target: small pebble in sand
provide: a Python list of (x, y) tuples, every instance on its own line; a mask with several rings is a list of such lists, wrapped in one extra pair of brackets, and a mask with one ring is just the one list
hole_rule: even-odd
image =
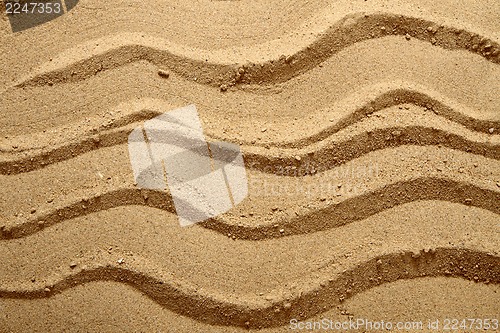
[(71, 268), (75, 268), (77, 265), (77, 263), (73, 262), (71, 262), (69, 266)]
[(493, 134), (495, 130), (494, 128), (489, 128), (489, 130), (488, 130), (490, 134)]
[(427, 26), (427, 31), (433, 34), (437, 33), (438, 27), (434, 26), (429, 26), (428, 28)]
[(472, 203), (472, 199), (468, 198), (467, 198), (464, 200), (465, 204), (470, 205)]
[(224, 92), (227, 91), (228, 88), (226, 84), (222, 84), (221, 86), (220, 84), (220, 91)]
[(159, 69), (158, 71), (158, 75), (163, 78), (169, 78), (170, 73), (169, 72), (162, 69)]
[(267, 130), (267, 128), (263, 128), (262, 127), (261, 132), (266, 132)]
[(35, 210), (34, 208), (30, 210), (31, 215), (32, 214), (36, 213), (36, 208)]
[(295, 155), (295, 159), (298, 161), (301, 161), (301, 157), (297, 155), (296, 157)]
[(410, 40), (411, 38), (411, 36), (407, 33), (405, 36), (406, 40)]
[(43, 289), (45, 290), (44, 291), (48, 293), (48, 292), (52, 291), (47, 287)]
[(290, 304), (292, 303), (287, 302), (285, 303), (284, 303), (283, 307), (286, 309), (290, 309), (292, 305)]
[(285, 231), (284, 229), (280, 229), (279, 231), (282, 235)]
[(391, 134), (396, 137), (400, 136), (402, 133), (400, 130), (394, 130), (396, 131), (392, 131)]
[(121, 258), (117, 260), (117, 263), (121, 265), (122, 264), (124, 263), (124, 259), (122, 258)]

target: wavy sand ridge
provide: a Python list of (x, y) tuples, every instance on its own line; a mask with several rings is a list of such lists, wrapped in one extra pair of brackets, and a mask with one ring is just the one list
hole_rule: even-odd
[[(28, 68), (35, 66), (42, 59), (46, 59), (58, 52), (79, 43), (98, 38), (111, 32), (136, 31), (161, 36), (187, 48), (196, 48), (209, 50), (239, 47), (243, 49), (243, 45), (258, 45), (262, 46), (255, 52), (274, 55), (270, 58), (278, 58), (285, 51), (301, 49), (314, 42), (317, 37), (348, 15), (360, 12), (375, 15), (381, 12), (397, 17), (411, 17), (416, 20), (435, 21), (437, 25), (451, 26), (469, 31), (478, 31), (482, 34), (497, 36), (498, 27), (494, 13), (499, 4), (494, 1), (483, 1), (480, 5), (473, 1), (468, 1), (463, 6), (457, 6), (455, 2), (446, 0), (436, 4), (430, 1), (421, 1), (418, 5), (392, 0), (376, 3), (343, 0), (333, 3), (322, 1), (307, 3), (300, 1), (266, 1), (250, 6), (243, 2), (226, 5), (221, 5), (211, 1), (200, 1), (193, 11), (186, 2), (178, 1), (174, 4), (154, 3), (155, 15), (151, 15), (151, 8), (138, 1), (130, 1), (126, 6), (117, 1), (101, 2), (91, 0), (77, 7), (71, 13), (27, 34), (12, 34), (7, 24), (0, 26), (0, 33), (6, 41), (5, 50), (9, 50), (11, 45), (15, 45), (14, 51), (19, 55), (25, 54), (25, 62)], [(6, 68), (16, 68), (16, 72), (21, 72), (14, 59), (3, 59)], [(40, 43), (40, 52), (34, 57), (28, 51), (35, 41)], [(393, 27), (386, 27), (389, 33)]]
[[(34, 298), (47, 297), (75, 286), (93, 281), (113, 281), (130, 284), (163, 306), (176, 313), (194, 318), (199, 321), (214, 325), (237, 326), (252, 328), (259, 328), (286, 325), (291, 318), (306, 319), (339, 304), (346, 298), (382, 284), (399, 280), (428, 276), (438, 276), (459, 277), (479, 282), (500, 284), (500, 257), (484, 253), (462, 249), (437, 248), (432, 250), (429, 256), (425, 251), (423, 255), (410, 252), (397, 253), (374, 258), (369, 261), (338, 274), (333, 278), (320, 282), (320, 286), (304, 286), (299, 296), (292, 295), (292, 290), (278, 290), (280, 297), (273, 296), (271, 301), (254, 296), (247, 298), (238, 295), (232, 296), (227, 294), (221, 295), (203, 292), (198, 288), (174, 281), (169, 274), (158, 272), (157, 265), (150, 264), (147, 259), (136, 256), (125, 265), (116, 263), (116, 255), (111, 258), (94, 260), (88, 264), (86, 259), (81, 260), (86, 269), (75, 269), (63, 278), (48, 278), (43, 285), (35, 284), (28, 287), (0, 286), (0, 296), (8, 298)], [(481, 263), (481, 269), (474, 268), (474, 263)]]
[[(245, 331), (240, 327), (208, 325), (187, 317), (181, 316), (164, 308), (136, 289), (125, 284), (109, 281), (85, 283), (49, 298), (34, 299), (27, 301), (23, 299), (1, 299), (6, 319), (16, 313), (17, 322), (5, 321), (4, 328), (13, 331), (34, 332), (38, 330), (46, 332), (58, 332), (61, 327), (71, 327), (74, 332), (89, 331), (89, 322), (76, 321), (72, 319), (75, 314), (89, 318), (102, 333), (149, 331), (169, 332), (174, 327), (186, 332), (235, 333)], [(419, 314), (411, 316), (412, 320), (426, 323), (429, 317), (450, 318), (479, 317), (483, 316), (494, 317), (497, 311), (499, 285), (477, 283), (459, 278), (443, 277), (424, 277), (416, 279), (401, 280), (375, 287), (346, 300), (337, 308), (328, 310), (307, 320), (318, 321), (324, 318), (342, 322), (351, 316), (355, 318), (383, 318), (387, 321), (397, 322), (404, 321), (411, 313)], [(290, 331), (290, 325), (259, 329), (261, 333), (282, 333)], [(425, 303), (436, 304), (439, 310), (427, 308)], [(463, 304), (458, 308), (449, 307), (455, 301)], [(134, 320), (130, 321), (130, 314), (133, 310), (135, 315)], [(101, 307), (103, 298), (107, 300), (105, 308)], [(405, 311), (401, 313), (401, 307), (404, 302)], [(401, 295), (413, 296), (402, 299)]]
[[(328, 168), (329, 165), (336, 165), (374, 150), (407, 144), (428, 145), (441, 145), (496, 159), (500, 157), (498, 135), (477, 133), (474, 129), (494, 129), (500, 127), (498, 122), (489, 122), (479, 121), (465, 115), (473, 113), (459, 108), (453, 109), (425, 95), (402, 89), (394, 89), (360, 106), (351, 106), (351, 110), (342, 107), (348, 103), (343, 101), (334, 109), (343, 109), (347, 115), (335, 123), (308, 136), (291, 141), (269, 143), (241, 142), (247, 167), (274, 172), (286, 165), (298, 167), (305, 162), (297, 162), (297, 155), (320, 169)], [(116, 108), (128, 110), (119, 118), (101, 125), (102, 119), (54, 130), (54, 136), (40, 135), (32, 135), (10, 139), (0, 147), (0, 174), (13, 174), (32, 171), (97, 149), (126, 143), (130, 132), (144, 120), (160, 114), (166, 103), (160, 100), (135, 100)], [(415, 98), (421, 104), (428, 105), (424, 108), (401, 104)], [(208, 133), (208, 140), (223, 140), (226, 138)], [(399, 104), (398, 108), (387, 108), (392, 104)], [(24, 146), (35, 141), (37, 146)], [(459, 121), (462, 126), (457, 125), (454, 120)], [(61, 138), (57, 133), (65, 133)]]
[[(17, 256), (16, 266), (7, 266), (0, 274), (0, 294), (4, 297), (24, 298), (47, 297), (78, 284), (93, 281), (111, 280), (130, 284), (170, 310), (212, 324), (244, 326), (246, 321), (252, 327), (284, 325), (290, 318), (307, 318), (331, 308), (348, 298), (371, 287), (400, 279), (440, 275), (455, 276), (487, 283), (498, 283), (498, 239), (495, 235), (496, 215), (481, 209), (446, 203), (439, 204), (424, 201), (394, 208), (362, 221), (322, 233), (322, 242), (317, 242), (317, 235), (302, 235), (297, 237), (277, 239), (261, 243), (257, 248), (253, 242), (239, 241), (198, 228), (175, 229), (175, 218), (165, 219), (165, 212), (151, 211), (148, 215), (159, 223), (137, 224), (149, 208), (113, 209), (78, 218), (79, 222), (66, 224), (56, 230), (48, 230), (21, 240), (7, 241), (8, 247), (0, 248), (3, 258)], [(146, 246), (131, 232), (137, 230), (151, 238)], [(78, 242), (67, 236), (77, 229), (86, 236)], [(434, 218), (448, 215), (448, 222), (436, 225)], [(32, 251), (33, 244), (45, 244), (38, 254)], [(313, 245), (318, 251), (304, 251)], [(432, 213), (433, 218), (423, 212), (423, 208)], [(127, 213), (128, 219), (115, 219)], [(246, 276), (243, 271), (252, 271), (252, 276)], [(188, 242), (196, 234), (197, 242)], [(399, 228), (405, 228), (406, 233), (398, 233)], [(189, 263), (184, 259), (187, 254), (191, 259)]]
[[(64, 52), (42, 66), (34, 73), (16, 83), (16, 87), (24, 87), (46, 85), (83, 80), (105, 70), (116, 68), (135, 61), (145, 60), (168, 69), (182, 76), (200, 83), (218, 86), (223, 85), (276, 83), (286, 81), (318, 65), (330, 56), (351, 45), (369, 39), (385, 37), (389, 35), (404, 35), (407, 39), (412, 37), (449, 49), (463, 49), (479, 54), (495, 64), (500, 63), (500, 46), (496, 41), (464, 30), (448, 27), (442, 27), (435, 23), (419, 19), (388, 14), (356, 14), (345, 17), (321, 34), (319, 38), (311, 44), (303, 47), (295, 53), (289, 54), (289, 44), (277, 59), (272, 57), (263, 61), (251, 58), (251, 54), (258, 54), (258, 58), (266, 57), (265, 53), (253, 51), (240, 51), (232, 49), (207, 52), (199, 49), (191, 50), (171, 43), (164, 39), (130, 33), (107, 37), (89, 42), (74, 49)], [(171, 50), (182, 50), (177, 53)]]
[[(356, 196), (348, 196), (340, 200), (336, 200), (328, 206), (321, 205), (314, 201), (303, 205), (306, 209), (301, 209), (302, 213), (295, 216), (267, 218), (264, 222), (260, 222), (255, 218), (250, 218), (244, 223), (236, 222), (234, 216), (212, 218), (200, 224), (200, 226), (240, 239), (256, 240), (281, 237), (285, 234), (290, 235), (316, 232), (356, 221), (370, 216), (386, 209), (406, 203), (421, 200), (433, 200), (454, 202), (476, 206), (500, 214), (497, 203), (500, 199), (500, 194), (491, 188), (483, 188), (474, 184), (460, 182), (444, 178), (418, 177), (413, 180), (395, 182), (388, 184), (381, 188), (371, 188), (361, 192)], [(14, 220), (5, 219), (0, 228), (0, 239), (9, 239), (25, 237), (52, 225), (66, 221), (72, 218), (112, 208), (133, 205), (141, 205), (160, 209), (172, 213), (176, 213), (170, 196), (159, 192), (131, 189), (119, 189), (106, 192), (102, 194), (71, 201), (63, 202), (66, 206), (49, 210), (45, 209), (33, 217), (21, 217)], [(325, 221), (325, 216), (335, 214), (335, 219)], [(281, 184), (282, 188), (289, 189), (295, 185)], [(290, 215), (292, 209), (286, 209), (284, 215)], [(304, 218), (308, 220), (307, 224), (303, 223)], [(240, 217), (247, 217), (244, 213)]]
[[(241, 238), (257, 239), (281, 236), (280, 229), (285, 228), (287, 234), (297, 234), (330, 228), (369, 216), (389, 207), (416, 200), (431, 199), (465, 203), (493, 211), (498, 213), (499, 188), (498, 160), (444, 148), (403, 145), (395, 148), (388, 148), (369, 153), (345, 163), (325, 162), (318, 167), (313, 163), (305, 163), (297, 168), (285, 162), (279, 172), (269, 173), (249, 170), (249, 197), (230, 214), (202, 223), (206, 227)], [(23, 237), (51, 225), (80, 215), (124, 205), (145, 205), (173, 212), (172, 202), (168, 193), (141, 190), (136, 188), (129, 165), (126, 144), (97, 150), (40, 170), (13, 176), (3, 176), (7, 185), (16, 188), (16, 192), (2, 198), (3, 210), (6, 216), (2, 234), (2, 238)], [(281, 206), (286, 213), (264, 218), (261, 214), (274, 210), (274, 205)], [(326, 223), (323, 216), (333, 211), (339, 218)], [(305, 215), (311, 222), (306, 225), (300, 222)], [(278, 166), (270, 164), (265, 172)], [(262, 213), (256, 213), (252, 207), (258, 207)], [(58, 192), (54, 191), (51, 185), (57, 185)], [(282, 196), (287, 196), (287, 202), (282, 202)], [(391, 159), (391, 164), (381, 163)], [(296, 207), (308, 207), (301, 211)], [(30, 199), (21, 201), (22, 196)], [(326, 159), (330, 155), (321, 155)]]
[[(140, 122), (155, 117), (172, 105), (157, 99), (139, 99), (118, 105), (113, 113), (118, 113), (118, 120), (115, 115), (106, 121), (100, 118), (88, 119), (84, 122), (55, 130), (52, 135), (45, 133), (35, 133), (5, 140), (0, 149), (0, 159), (0, 173), (9, 174), (34, 170), (49, 164), (73, 157), (95, 149), (127, 142), (127, 133)], [(290, 141), (262, 143), (240, 141), (239, 144), (282, 147), (287, 148), (298, 148), (318, 142), (347, 127), (365, 120), (374, 114), (378, 117), (384, 116), (386, 124), (392, 124), (396, 127), (401, 127), (405, 116), (409, 124), (412, 118), (432, 119), (432, 116), (412, 108), (412, 112), (390, 113), (388, 117), (376, 112), (392, 106), (408, 103), (420, 106), (438, 115), (460, 124), (472, 130), (489, 133), (500, 126), (500, 122), (477, 119), (473, 117), (476, 113), (421, 87), (395, 82), (393, 83), (376, 85), (361, 91), (339, 102), (330, 109), (329, 113), (346, 114), (334, 123), (312, 135)], [(438, 125), (432, 133), (424, 128), (419, 134), (419, 138), (426, 137), (425, 144), (447, 142), (437, 138), (449, 136), (448, 128), (458, 129), (456, 125), (446, 121), (440, 122), (436, 116), (436, 120), (426, 122)], [(450, 143), (454, 148), (461, 149), (470, 145), (472, 151), (477, 152), (472, 142), (466, 142), (462, 139), (457, 138)], [(407, 135), (406, 143), (415, 143), (415, 132)], [(221, 140), (227, 139), (214, 134), (207, 133), (209, 138)], [(390, 136), (387, 126), (378, 136)], [(411, 133), (411, 125), (403, 131)], [(483, 137), (480, 141), (493, 142)], [(64, 133), (64, 136), (57, 137), (57, 133)], [(468, 137), (479, 137), (469, 133)], [(386, 120), (392, 116), (394, 120)], [(335, 156), (340, 156), (337, 151)]]
[[(109, 113), (114, 112), (114, 117), (128, 114), (127, 109), (113, 110), (119, 105), (130, 101), (131, 97), (144, 99), (161, 97), (172, 106), (164, 111), (192, 103), (197, 105), (206, 130), (219, 136), (232, 137), (239, 141), (278, 142), (287, 136), (292, 142), (299, 133), (315, 133), (318, 127), (327, 127), (330, 118), (334, 123), (347, 116), (339, 102), (346, 101), (347, 109), (352, 110), (350, 103), (360, 106), (393, 89), (407, 89), (426, 94), (450, 107), (472, 113), (465, 115), (483, 122), (498, 122), (498, 77), (500, 73), (500, 67), (468, 53), (453, 51), (445, 51), (417, 40), (407, 41), (393, 37), (357, 43), (329, 58), (324, 64), (285, 83), (266, 88), (259, 86), (249, 85), (223, 94), (218, 89), (188, 81), (172, 74), (168, 80), (158, 76), (158, 68), (143, 61), (134, 63), (107, 71), (83, 81), (71, 84), (23, 89), (11, 88), (1, 96), (5, 101), (5, 112), (0, 114), (0, 122), (6, 135), (15, 136), (30, 132), (41, 132), (54, 128), (82, 123), (88, 119), (101, 117), (106, 121), (111, 121)], [(294, 131), (285, 131), (281, 125), (285, 120)], [(477, 123), (482, 131), (489, 130), (486, 123)], [(401, 82), (401, 78), (407, 78), (411, 83)], [(280, 123), (273, 115), (280, 113)], [(387, 59), (388, 50), (392, 53), (391, 59)], [(261, 133), (263, 126), (269, 131)], [(419, 104), (425, 101), (417, 97)], [(368, 99), (363, 93), (370, 94)], [(11, 114), (17, 114), (13, 120)]]

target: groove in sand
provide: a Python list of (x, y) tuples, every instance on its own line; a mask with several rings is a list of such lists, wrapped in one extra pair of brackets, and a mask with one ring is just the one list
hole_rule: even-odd
[[(256, 240), (283, 237), (280, 228), (286, 228), (286, 235), (304, 234), (334, 228), (366, 218), (387, 209), (410, 202), (422, 200), (438, 200), (466, 204), (485, 209), (500, 215), (500, 192), (492, 188), (488, 188), (472, 179), (467, 182), (458, 180), (451, 174), (447, 176), (414, 176), (409, 179), (395, 179), (387, 180), (380, 185), (363, 188), (362, 192), (344, 196), (321, 207), (281, 221), (278, 229), (273, 221), (264, 221), (257, 219), (251, 224), (236, 224), (232, 219), (225, 215), (218, 216), (197, 224), (222, 234), (232, 234), (235, 238)], [(101, 194), (90, 196), (83, 196), (76, 200), (67, 199), (59, 204), (59, 208), (47, 208), (31, 217), (13, 221), (6, 221), (0, 228), (0, 239), (22, 238), (38, 232), (49, 226), (78, 217), (121, 206), (142, 205), (176, 213), (169, 193), (131, 188), (122, 188), (113, 190), (106, 190)], [(328, 215), (336, 218), (326, 219)], [(308, 222), (304, 223), (305, 218)]]
[[(481, 121), (499, 122), (497, 84), (494, 78), (500, 75), (500, 67), (465, 52), (449, 52), (420, 41), (412, 41), (406, 46), (395, 37), (359, 43), (329, 59), (323, 66), (285, 83), (270, 87), (248, 85), (224, 94), (212, 87), (191, 82), (174, 75), (166, 81), (157, 75), (158, 67), (143, 61), (134, 63), (106, 72), (79, 83), (58, 86), (27, 89), (12, 88), (2, 96), (6, 102), (6, 112), (0, 114), (0, 123), (8, 135), (23, 135), (30, 132), (37, 132), (36, 139), (45, 142), (41, 131), (49, 133), (62, 125), (81, 123), (85, 126), (85, 120), (101, 118), (94, 128), (113, 120), (111, 114), (117, 117), (130, 111), (125, 109), (113, 109), (120, 103), (126, 103), (132, 96), (142, 100), (162, 96), (170, 106), (165, 106), (164, 111), (194, 103), (198, 106), (205, 129), (219, 136), (231, 136), (234, 141), (250, 141), (263, 135), (263, 142), (282, 141), (286, 136), (290, 142), (299, 139), (299, 132), (314, 133), (317, 125), (324, 128), (330, 125), (328, 119), (334, 123), (347, 116), (343, 107), (352, 110), (351, 101), (359, 107), (391, 89), (405, 89), (421, 91), (453, 108), (458, 107), (455, 112), (469, 112), (465, 116)], [(394, 53), (393, 60), (399, 66), (392, 66), (385, 55), (388, 51)], [(284, 120), (294, 131), (284, 131), (281, 125)], [(415, 83), (397, 85), (402, 77)], [(259, 123), (269, 128), (265, 134), (261, 133)], [(277, 111), (280, 115), (280, 124), (272, 117)], [(456, 103), (438, 95), (433, 92), (453, 98)], [(339, 105), (338, 100), (346, 100), (345, 105)], [(461, 72), (464, 77), (455, 76), (455, 72)], [(415, 53), (418, 59), (409, 61)], [(7, 116), (14, 113), (19, 117), (14, 118)], [(414, 62), (422, 62), (421, 66), (416, 67)], [(306, 120), (297, 124), (298, 118)], [(364, 101), (353, 100), (349, 101), (351, 97)], [(385, 82), (378, 87), (377, 82)], [(429, 88), (419, 88), (419, 84)]]
[[(368, 153), (349, 162), (328, 162), (326, 170), (317, 169), (318, 173), (309, 176), (297, 177), (305, 173), (313, 173), (311, 167), (300, 169), (286, 169), (274, 174), (249, 169), (249, 196), (235, 210), (235, 215), (246, 214), (254, 204), (263, 210), (278, 201), (282, 207), (288, 207), (279, 197), (286, 195), (293, 207), (324, 200), (322, 206), (297, 213), (299, 217), (308, 216), (311, 220), (310, 225), (300, 225), (300, 218), (288, 218), (278, 223), (287, 227), (287, 234), (306, 233), (308, 227), (316, 231), (334, 227), (360, 218), (402, 203), (426, 198), (464, 203), (498, 212), (499, 195), (498, 186), (498, 161), (483, 157), (445, 148), (404, 145), (396, 148), (388, 148)], [(23, 237), (51, 225), (79, 215), (123, 205), (144, 205), (174, 212), (169, 193), (136, 189), (128, 162), (127, 147), (123, 145), (97, 150), (70, 160), (49, 166), (45, 169), (17, 175), (1, 176), (7, 186), (14, 186), (18, 191), (2, 197), (4, 220), (1, 238)], [(266, 221), (257, 216), (243, 222), (226, 214), (199, 225), (224, 233), (230, 233), (240, 238), (259, 239), (280, 236), (279, 229), (271, 227), (278, 221)], [(324, 211), (334, 211), (340, 218), (326, 223), (320, 219)], [(344, 182), (356, 192), (342, 192), (339, 198), (337, 185)], [(294, 191), (297, 186), (319, 190), (311, 196), (304, 196), (303, 191)], [(99, 170), (113, 178), (112, 184), (95, 177)], [(382, 164), (375, 170), (368, 170), (376, 161), (393, 160), (392, 164)], [(89, 166), (82, 175), (74, 179), (72, 170), (80, 169), (85, 165)], [(66, 194), (55, 198), (50, 184), (56, 184), (59, 191)], [(359, 170), (364, 172), (361, 177), (343, 173), (347, 170)], [(32, 198), (16, 205), (16, 210), (11, 209), (18, 198)], [(276, 189), (289, 189), (284, 193), (280, 192), (273, 194)], [(35, 214), (29, 214), (33, 207), (37, 208)], [(55, 199), (54, 203), (45, 200), (51, 197)], [(328, 160), (330, 155), (318, 157)], [(401, 170), (412, 170), (408, 173), (401, 173)], [(335, 188), (325, 188), (329, 184)]]
[[(403, 251), (377, 257), (334, 274), (320, 284), (304, 283), (298, 296), (288, 287), (279, 292), (280, 296), (265, 300), (249, 295), (218, 294), (208, 291), (201, 290), (184, 282), (176, 281), (168, 272), (158, 271), (157, 266), (138, 256), (128, 257), (125, 264), (117, 264), (115, 257), (105, 252), (95, 258), (83, 258), (84, 268), (78, 267), (62, 276), (54, 276), (47, 278), (45, 283), (33, 283), (29, 285), (17, 283), (0, 284), (0, 297), (11, 298), (35, 298), (48, 297), (77, 285), (92, 281), (104, 281), (109, 280), (129, 284), (144, 293), (156, 302), (176, 313), (194, 318), (199, 321), (214, 325), (237, 326), (257, 328), (278, 326), (287, 324), (290, 318), (305, 319), (320, 313), (339, 304), (345, 299), (379, 285), (403, 279), (408, 279), (426, 276), (450, 276), (496, 284), (500, 284), (500, 257), (475, 250), (452, 248), (438, 248), (417, 254)], [(480, 269), (475, 263), (481, 263)], [(283, 310), (275, 312), (276, 308)]]
[[(110, 281), (96, 281), (70, 289), (52, 297), (27, 301), (23, 299), (2, 299), (4, 315), (8, 318), (16, 315), (18, 321), (12, 324), (6, 323), (6, 329), (23, 332), (33, 332), (38, 329), (45, 332), (62, 332), (60, 323), (65, 321), (75, 313), (85, 314), (91, 318), (93, 322), (98, 323), (114, 332), (170, 332), (173, 327), (183, 328), (177, 332), (241, 333), (244, 329), (240, 327), (233, 327), (208, 325), (172, 312), (145, 296), (138, 290), (127, 285)], [(488, 285), (459, 278), (439, 277), (424, 277), (408, 280), (401, 280), (381, 285), (354, 296), (339, 306), (307, 320), (318, 321), (324, 318), (341, 321), (347, 317), (346, 313), (356, 318), (385, 318), (394, 322), (402, 321), (410, 316), (415, 321), (427, 322), (428, 318), (459, 318), (494, 317), (497, 312), (499, 285)], [(286, 333), (290, 331), (289, 325), (276, 328), (261, 329), (258, 333)], [(84, 332), (89, 330), (87, 322), (73, 322), (70, 327), (76, 332)], [(447, 305), (455, 300), (463, 304), (457, 309), (447, 306), (426, 307), (427, 304)], [(399, 307), (401, 295), (409, 295), (405, 300), (405, 312), (403, 315)], [(105, 308), (101, 308), (102, 298), (107, 300)], [(99, 333), (105, 333), (106, 329), (101, 329)], [(133, 309), (127, 304), (134, 304)], [(131, 316), (137, 320), (130, 321)]]
[[(500, 122), (482, 122), (463, 116), (460, 112), (452, 113), (451, 109), (434, 101), (432, 105), (427, 103), (426, 112), (417, 108), (409, 110), (397, 110), (393, 107), (389, 109), (383, 109), (393, 102), (400, 101), (398, 96), (406, 96), (407, 92), (390, 91), (387, 103), (382, 101), (382, 97), (350, 111), (347, 116), (336, 123), (315, 133), (291, 142), (277, 142), (265, 144), (265, 148), (250, 142), (241, 142), (246, 166), (250, 168), (272, 173), (276, 173), (285, 166), (299, 167), (306, 161), (315, 165), (320, 169), (327, 169), (341, 164), (375, 150), (404, 145), (440, 145), (500, 160), (499, 136), (472, 131), (466, 128), (481, 129), (499, 127)], [(111, 125), (89, 130), (78, 130), (74, 136), (66, 141), (58, 140), (49, 145), (50, 136), (36, 140), (41, 148), (31, 148), (22, 146), (15, 140), (10, 140), (17, 149), (9, 148), (0, 149), (0, 174), (9, 175), (33, 171), (99, 149), (124, 144), (128, 141), (128, 134), (143, 120), (162, 113), (160, 108), (151, 106), (161, 102), (154, 100), (147, 100), (143, 102), (132, 102), (130, 106), (131, 112), (118, 119)], [(223, 137), (209, 134), (208, 141), (228, 141)], [(458, 119), (464, 122), (459, 125), (452, 121)], [(301, 157), (302, 162), (296, 160), (297, 155)], [(440, 114), (435, 115), (429, 108)], [(143, 108), (143, 103), (150, 106)]]
[[(304, 45), (294, 53), (290, 54), (288, 49), (284, 49), (280, 58), (275, 58), (262, 52), (240, 52), (233, 49), (213, 51), (195, 50), (173, 44), (164, 39), (131, 33), (110, 36), (88, 42), (80, 46), (62, 53), (16, 84), (17, 87), (49, 85), (83, 80), (100, 72), (121, 66), (134, 61), (145, 60), (156, 65), (160, 65), (182, 76), (190, 79), (196, 77), (196, 82), (216, 86), (223, 85), (276, 83), (286, 81), (318, 65), (330, 56), (351, 45), (369, 39), (385, 37), (389, 35), (410, 35), (415, 38), (452, 50), (461, 49), (475, 53), (496, 64), (500, 64), (500, 46), (496, 41), (469, 31), (450, 27), (443, 27), (433, 22), (418, 18), (384, 13), (352, 14), (345, 17), (327, 29), (311, 45)], [(392, 28), (390, 32), (382, 31), (381, 26)], [(252, 54), (259, 54), (259, 60), (250, 58)], [(435, 26), (435, 30), (427, 29)]]

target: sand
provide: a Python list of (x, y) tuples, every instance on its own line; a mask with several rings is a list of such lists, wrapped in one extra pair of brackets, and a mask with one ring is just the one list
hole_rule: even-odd
[[(325, 318), (335, 322), (364, 319), (376, 322), (423, 322), (423, 327), (404, 330), (414, 332), (444, 331), (446, 319), (500, 319), (500, 30), (498, 1), (332, 1), (154, 1), (81, 0), (76, 7), (56, 20), (14, 34), (4, 13), (0, 17), (0, 181), (4, 188), (0, 195), (0, 332), (290, 332), (294, 322), (318, 322)], [(249, 196), (228, 212), (189, 227), (180, 227), (171, 193), (137, 188), (132, 172), (127, 144), (129, 132), (147, 120), (190, 103), (196, 105), (207, 141), (223, 140), (240, 145), (248, 178)], [(344, 331), (375, 332), (384, 330), (362, 328)], [(476, 323), (466, 331), (485, 332)], [(436, 331), (428, 327), (429, 320), (440, 324)]]

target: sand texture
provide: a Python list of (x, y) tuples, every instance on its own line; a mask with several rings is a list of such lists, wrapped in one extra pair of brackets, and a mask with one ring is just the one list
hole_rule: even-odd
[[(81, 0), (74, 9), (52, 21), (14, 34), (1, 2), (0, 37), (0, 225), (0, 332), (291, 332), (290, 320), (309, 321), (367, 318), (376, 321), (423, 321), (424, 328), (405, 332), (435, 332), (425, 327), (429, 320), (480, 318), (500, 319), (500, 2), (496, 0), (435, 1), (291, 0), (101, 1)], [(233, 209), (189, 227), (180, 227), (171, 192), (139, 189), (131, 168), (127, 137), (134, 128), (163, 113), (191, 104), (196, 105), (207, 141), (225, 141), (240, 145), (248, 180), (248, 196)], [(473, 327), (466, 332), (500, 332), (500, 328), (486, 330)], [(377, 332), (363, 328), (346, 332)]]

